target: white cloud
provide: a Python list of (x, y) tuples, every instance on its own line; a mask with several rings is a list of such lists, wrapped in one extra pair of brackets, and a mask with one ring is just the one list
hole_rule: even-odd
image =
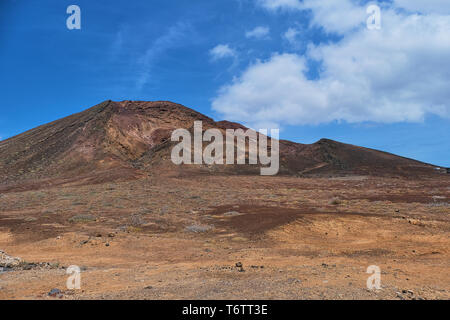
[(304, 0), (302, 8), (304, 10), (312, 10), (313, 14), (312, 22), (314, 25), (323, 27), (328, 32), (345, 33), (361, 25), (366, 22), (367, 16), (365, 7), (354, 5), (354, 1), (350, 0)]
[(314, 120), (315, 116), (308, 111), (309, 106), (320, 106), (324, 108), (327, 104), (320, 91), (313, 82), (306, 79), (303, 74), (306, 69), (306, 62), (304, 58), (292, 54), (274, 55), (269, 61), (258, 62), (250, 67), (238, 78), (234, 80), (232, 84), (221, 88), (219, 96), (212, 102), (213, 109), (224, 115), (228, 119), (253, 119), (249, 122), (258, 123), (270, 121), (275, 123), (295, 121), (306, 122)]
[(231, 57), (235, 57), (236, 55), (236, 53), (234, 49), (230, 48), (228, 44), (220, 44), (218, 45), (209, 51), (210, 54), (213, 60), (216, 60)]
[[(357, 5), (361, 1), (355, 0), (263, 0), (257, 0), (257, 4), (271, 11), (277, 11), (281, 9), (300, 10), (311, 10), (313, 13), (312, 24), (323, 27), (327, 32), (331, 32), (344, 33), (353, 29), (364, 23), (367, 15), (365, 10), (367, 6)], [(425, 14), (433, 13), (440, 14), (450, 14), (450, 0), (393, 0), (392, 6), (399, 9), (404, 9), (411, 12), (417, 12)], [(379, 5), (385, 7), (389, 4), (384, 3)]]
[[(311, 43), (305, 57), (294, 54), (275, 54), (270, 59), (252, 64), (230, 84), (223, 86), (212, 103), (212, 108), (230, 120), (250, 119), (249, 124), (270, 121), (281, 124), (315, 124), (336, 121), (346, 121), (351, 123), (369, 121), (384, 123), (422, 121), (427, 114), (433, 114), (450, 119), (450, 41), (450, 16), (405, 14), (387, 8), (382, 11), (382, 30), (369, 30), (363, 26), (349, 31), (348, 24), (339, 25), (324, 21), (332, 29), (347, 30), (342, 40), (336, 43), (313, 46)], [(322, 61), (322, 67), (319, 79), (311, 80), (306, 78), (308, 59)]]
[(268, 35), (270, 31), (269, 27), (259, 26), (251, 30), (246, 32), (245, 35), (248, 38), (253, 38), (260, 39), (267, 38)]
[(394, 4), (395, 6), (412, 12), (429, 13), (446, 14), (450, 14), (450, 0), (394, 0)]
[(302, 6), (299, 0), (257, 0), (258, 3), (265, 8), (270, 10), (287, 9), (301, 9)]
[(192, 28), (190, 24), (182, 22), (178, 22), (178, 23), (168, 28), (167, 32), (158, 37), (138, 60), (137, 62), (140, 66), (142, 70), (141, 74), (138, 78), (137, 83), (137, 87), (140, 91), (148, 81), (150, 76), (152, 66), (158, 58), (161, 55), (168, 49), (182, 45), (186, 40), (188, 33), (192, 33)]
[(283, 35), (284, 38), (292, 45), (298, 44), (297, 43), (297, 37), (300, 33), (300, 31), (298, 29), (294, 28), (289, 28)]
[(342, 33), (352, 29), (363, 23), (365, 20), (366, 15), (364, 7), (354, 5), (354, 0), (305, 0), (301, 1), (297, 0), (258, 0), (257, 3), (261, 6), (272, 11), (278, 11), (279, 9), (302, 10), (312, 10), (314, 14), (312, 22), (315, 25), (323, 27), (328, 32), (335, 32)]

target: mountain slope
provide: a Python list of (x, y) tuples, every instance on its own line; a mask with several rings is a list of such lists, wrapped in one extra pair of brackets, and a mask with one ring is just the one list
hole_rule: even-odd
[[(92, 183), (120, 179), (132, 179), (149, 172), (153, 174), (164, 170), (168, 172), (177, 168), (170, 162), (170, 149), (175, 144), (169, 141), (171, 132), (178, 128), (192, 129), (194, 121), (203, 121), (203, 129), (212, 128), (229, 129), (246, 128), (237, 123), (225, 121), (216, 122), (212, 119), (182, 105), (163, 101), (150, 102), (138, 101), (128, 101), (116, 102), (108, 100), (84, 111), (38, 127), (6, 140), (0, 142), (0, 171), (1, 185), (0, 190), (9, 188), (13, 185), (33, 185), (69, 183)], [(434, 166), (379, 151), (323, 139), (313, 144), (299, 144), (284, 140), (280, 140), (280, 174), (301, 175), (323, 175), (352, 174), (400, 176), (412, 176), (436, 174)], [(213, 173), (250, 174), (259, 172), (259, 166), (208, 166), (207, 172)]]
[(113, 179), (121, 177), (136, 176), (136, 171), (130, 163), (138, 158), (150, 148), (161, 143), (161, 139), (166, 139), (174, 128), (191, 126), (195, 120), (200, 120), (213, 123), (213, 120), (195, 111), (177, 104), (166, 102), (135, 102), (125, 101), (121, 102), (105, 101), (87, 110), (35, 128), (11, 138), (0, 142), (0, 175), (2, 184), (16, 184), (23, 181), (30, 181), (54, 179), (68, 179), (95, 178), (102, 180), (102, 176)]

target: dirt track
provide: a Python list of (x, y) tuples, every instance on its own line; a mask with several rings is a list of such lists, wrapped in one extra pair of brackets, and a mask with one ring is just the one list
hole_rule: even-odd
[[(329, 179), (316, 179), (277, 177), (219, 177), (195, 176), (179, 178), (155, 176), (133, 181), (0, 194), (0, 249), (27, 262), (52, 262), (52, 267), (21, 269), (0, 274), (0, 299), (53, 299), (46, 294), (54, 287), (63, 290), (62, 299), (87, 299), (94, 298), (117, 299), (402, 299), (450, 299), (450, 206), (450, 180), (446, 177), (421, 181), (360, 177)], [(67, 290), (65, 268), (70, 265), (81, 266), (81, 290)], [(382, 290), (372, 291), (366, 289), (367, 269), (371, 265), (380, 266)], [(235, 266), (237, 262), (243, 263), (243, 269)]]

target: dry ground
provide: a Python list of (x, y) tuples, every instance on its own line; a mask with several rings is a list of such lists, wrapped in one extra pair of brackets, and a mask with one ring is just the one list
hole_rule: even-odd
[[(48, 296), (50, 289), (59, 288), (63, 293), (62, 299), (450, 299), (450, 181), (449, 177), (421, 181), (365, 177), (317, 178), (218, 176), (164, 177), (152, 176), (137, 181), (46, 189), (0, 194), (0, 250), (29, 262), (52, 262), (52, 267), (30, 267), (0, 273), (0, 299), (55, 299)], [(81, 290), (67, 290), (66, 285), (66, 269), (70, 265), (81, 266)], [(371, 291), (366, 289), (367, 269), (371, 264), (381, 267), (381, 290)], [(235, 267), (241, 261), (243, 268)]]

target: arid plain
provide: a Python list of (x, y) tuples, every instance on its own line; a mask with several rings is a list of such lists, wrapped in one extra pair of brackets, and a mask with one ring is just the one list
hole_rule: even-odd
[[(301, 178), (245, 176), (192, 176), (188, 177), (166, 176), (150, 176), (136, 181), (56, 188), (1, 194), (0, 248), (10, 255), (19, 257), (27, 262), (13, 270), (0, 274), (0, 299), (56, 299), (48, 296), (51, 289), (61, 289), (61, 299), (352, 299), (450, 299), (450, 256), (449, 247), (450, 225), (448, 200), (450, 179), (415, 182), (411, 180), (362, 177), (340, 178)], [(81, 268), (81, 290), (67, 290), (66, 266), (77, 265)], [(366, 286), (369, 265), (378, 265), (381, 270), (381, 290), (369, 291)]]

